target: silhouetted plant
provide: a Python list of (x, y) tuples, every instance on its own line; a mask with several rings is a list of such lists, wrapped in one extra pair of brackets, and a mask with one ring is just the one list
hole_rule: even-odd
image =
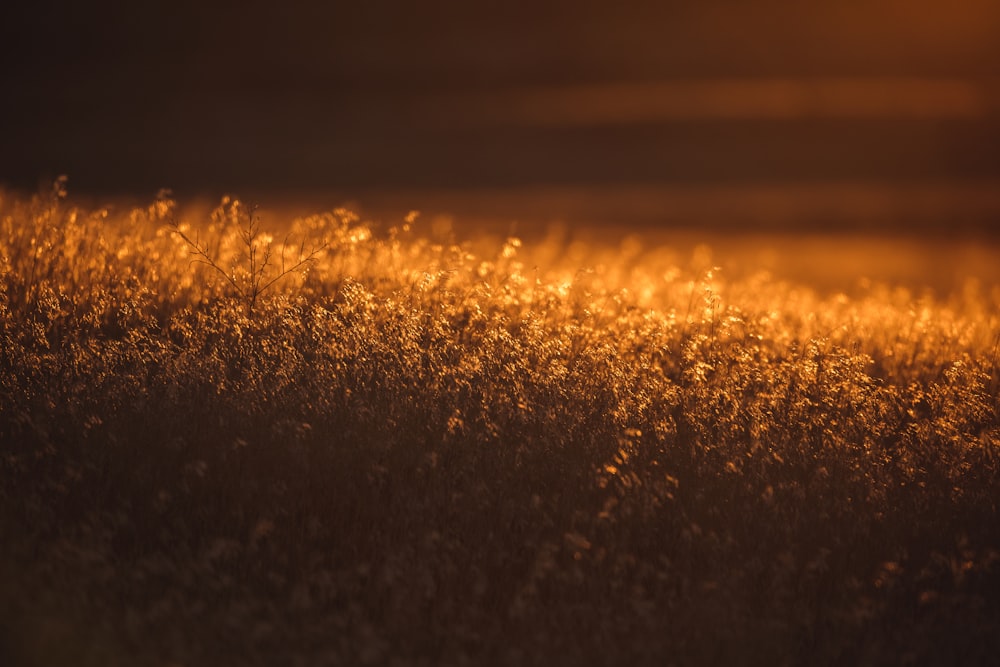
[(221, 207), (233, 222), (241, 245), (241, 257), (226, 268), (222, 265), (223, 261), (207, 242), (202, 242), (197, 235), (192, 238), (175, 219), (171, 224), (172, 229), (188, 246), (194, 262), (207, 266), (223, 278), (244, 307), (246, 316), (251, 320), (260, 297), (277, 283), (291, 274), (303, 271), (314, 263), (328, 245), (323, 241), (307, 248), (303, 239), (297, 247), (292, 246), (293, 256), (288, 259), (289, 241), (287, 237), (277, 246), (276, 258), (273, 237), (262, 231), (256, 206), (245, 207), (239, 200), (226, 198)]

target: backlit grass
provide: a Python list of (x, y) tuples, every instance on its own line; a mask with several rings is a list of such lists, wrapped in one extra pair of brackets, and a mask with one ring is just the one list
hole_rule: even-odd
[(666, 265), (641, 249), (594, 249), (581, 261), (554, 242), (453, 243), (410, 219), (390, 228), (368, 224), (341, 210), (299, 219), (275, 236), (240, 202), (228, 198), (207, 217), (190, 217), (164, 195), (145, 208), (118, 213), (74, 208), (58, 191), (49, 197), (0, 196), (0, 661), (9, 665), (430, 664), (988, 664), (1000, 652), (1000, 367), (1000, 290), (986, 286), (940, 296), (876, 284), (848, 298), (759, 275), (734, 280), (704, 267)]

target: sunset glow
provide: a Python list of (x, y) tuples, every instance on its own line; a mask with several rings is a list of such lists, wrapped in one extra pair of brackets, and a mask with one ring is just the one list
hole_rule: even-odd
[(673, 665), (994, 665), (1000, 652), (1000, 10), (998, 0), (803, 0), (470, 2), (466, 0), (50, 2), (6, 6), (0, 25), (0, 648), (0, 667), (105, 667)]
[[(952, 120), (981, 119), (1000, 115), (1000, 85), (968, 80), (935, 80), (912, 78), (811, 78), (807, 79), (754, 79), (706, 80), (551, 87), (442, 98), (428, 102), (421, 111), (431, 120), (464, 123), (551, 125), (596, 125), (703, 120), (907, 119)], [(462, 114), (448, 113), (461, 108)]]

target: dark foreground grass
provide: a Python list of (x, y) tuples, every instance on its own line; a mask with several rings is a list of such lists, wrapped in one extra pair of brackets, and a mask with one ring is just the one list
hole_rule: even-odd
[[(342, 211), (297, 220), (285, 249), (250, 224), (245, 209), (228, 200), (207, 219), (184, 220), (167, 199), (122, 215), (74, 209), (61, 199), (3, 197), (0, 207), (0, 665), (725, 664), (992, 664), (1000, 652), (1000, 433), (997, 350), (1000, 294), (973, 287), (949, 299), (874, 286), (858, 296), (824, 296), (762, 276), (736, 281), (662, 265), (647, 253), (598, 256), (588, 270), (559, 261), (558, 248), (523, 248), (513, 239), (488, 256), (407, 229), (374, 230)], [(306, 273), (278, 274), (306, 258)]]

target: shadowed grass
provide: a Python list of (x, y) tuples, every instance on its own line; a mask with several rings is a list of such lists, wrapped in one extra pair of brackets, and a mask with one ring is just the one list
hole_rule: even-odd
[(1000, 648), (1000, 521), (997, 513), (1000, 434), (997, 355), (1000, 293), (977, 288), (944, 299), (876, 285), (856, 297), (826, 296), (761, 275), (739, 280), (655, 262), (653, 253), (592, 251), (588, 265), (567, 261), (561, 247), (459, 246), (406, 224), (381, 230), (340, 209), (294, 221), (288, 247), (313, 249), (294, 273), (250, 259), (272, 241), (259, 230), (248, 241), (241, 205), (228, 199), (206, 220), (185, 218), (168, 198), (123, 214), (75, 209), (57, 191), (52, 198), (0, 197), (0, 443), (0, 577), (0, 656), (6, 664), (746, 664), (987, 664)]

